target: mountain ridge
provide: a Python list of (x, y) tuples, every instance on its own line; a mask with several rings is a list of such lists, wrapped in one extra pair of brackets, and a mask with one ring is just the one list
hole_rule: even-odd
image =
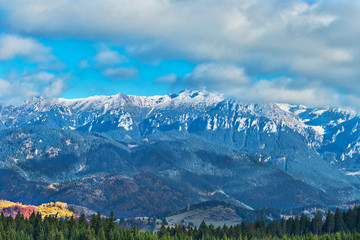
[[(118, 168), (113, 174), (127, 176), (139, 174), (138, 182), (145, 182), (140, 179), (151, 179), (140, 172), (150, 170), (154, 175), (152, 179), (175, 189), (174, 196), (186, 189), (176, 183), (184, 180), (187, 176), (200, 182), (208, 181), (211, 185), (197, 186), (196, 181), (184, 182), (192, 191), (185, 202), (183, 197), (178, 198), (178, 203), (187, 204), (209, 198), (200, 197), (208, 186), (210, 192), (226, 190), (227, 201), (237, 200), (252, 207), (265, 207), (253, 197), (247, 198), (243, 196), (245, 187), (237, 184), (254, 184), (250, 189), (263, 197), (267, 190), (260, 186), (284, 186), (284, 190), (293, 184), (299, 189), (289, 194), (294, 198), (304, 189), (310, 187), (315, 189), (307, 191), (318, 196), (314, 203), (335, 202), (347, 202), (360, 198), (360, 185), (358, 161), (360, 157), (360, 133), (358, 129), (360, 118), (357, 113), (341, 109), (323, 108), (309, 108), (301, 105), (281, 104), (245, 104), (233, 99), (229, 99), (220, 94), (203, 91), (185, 91), (178, 94), (171, 94), (163, 96), (141, 97), (121, 94), (69, 100), (37, 98), (16, 106), (0, 106), (0, 132), (2, 136), (0, 156), (0, 168), (14, 171), (23, 176), (30, 173), (32, 181), (39, 181), (45, 186), (55, 180), (62, 182), (72, 180), (67, 176), (74, 176), (75, 185), (90, 186), (77, 177), (77, 171), (82, 174), (92, 169), (90, 173), (100, 176), (101, 168), (107, 169), (104, 164), (105, 159)], [(290, 207), (285, 201), (286, 195), (277, 190), (274, 200), (267, 199), (266, 203), (286, 208)], [(53, 171), (50, 162), (57, 165), (63, 161), (68, 168), (61, 172)], [(255, 174), (256, 171), (269, 173), (274, 182), (270, 184), (265, 176)], [(253, 175), (249, 174), (250, 182), (240, 175), (252, 168)], [(311, 199), (305, 196), (299, 197), (295, 207), (301, 206), (302, 199)], [(244, 168), (238, 165), (245, 163), (245, 159), (250, 159), (252, 163)], [(112, 181), (110, 174), (101, 181)], [(70, 201), (75, 193), (68, 189)], [(104, 155), (98, 155), (96, 151), (104, 151)], [(144, 159), (151, 159), (149, 166)], [(174, 206), (170, 199), (167, 206)], [(95, 199), (102, 197), (89, 194)], [(35, 175), (40, 170), (45, 173)], [(140, 197), (133, 194), (133, 199)], [(146, 212), (147, 207), (139, 212)], [(134, 186), (138, 184), (128, 182)], [(300, 187), (302, 181), (305, 185)], [(276, 169), (276, 174), (271, 168)], [(55, 175), (49, 176), (49, 172)], [(145, 202), (139, 204), (150, 204)]]

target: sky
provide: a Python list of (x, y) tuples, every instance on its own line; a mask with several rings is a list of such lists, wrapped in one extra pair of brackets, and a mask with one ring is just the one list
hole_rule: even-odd
[(202, 89), (219, 92), (230, 97), (235, 97), (245, 102), (262, 103), (272, 102), (300, 104), (311, 106), (331, 106), (360, 109), (360, 10), (360, 1), (338, 0), (177, 0), (0, 0), (0, 104), (18, 104), (29, 98), (40, 96), (48, 97), (80, 98), (95, 95), (110, 95), (120, 93), (149, 96), (167, 94), (187, 89)]

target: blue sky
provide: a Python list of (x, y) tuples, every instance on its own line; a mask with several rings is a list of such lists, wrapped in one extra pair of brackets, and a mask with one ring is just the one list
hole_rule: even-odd
[[(181, 78), (194, 69), (194, 64), (186, 60), (176, 59), (166, 59), (154, 62), (143, 62), (129, 55), (123, 47), (105, 43), (98, 41), (94, 41), (71, 39), (53, 39), (43, 38), (37, 40), (39, 44), (49, 48), (52, 54), (56, 59), (53, 67), (43, 67), (41, 63), (33, 62), (26, 57), (22, 56), (18, 56), (0, 62), (0, 78), (5, 79), (12, 74), (20, 75), (33, 74), (45, 71), (59, 77), (65, 77), (64, 81), (66, 85), (60, 95), (60, 97), (71, 98), (78, 98), (101, 94), (108, 95), (112, 95), (121, 92), (127, 94), (143, 95), (166, 94), (174, 91), (176, 92), (185, 87), (180, 85), (174, 88), (171, 84), (155, 81), (160, 77), (171, 74), (175, 74)], [(127, 73), (109, 74), (103, 73), (109, 69), (132, 69), (135, 71)], [(109, 53), (110, 60), (105, 57), (100, 59), (96, 58), (102, 53)], [(111, 56), (114, 55), (124, 59), (117, 61), (116, 56), (112, 63)]]
[[(142, 62), (138, 59), (128, 54), (124, 47), (102, 42), (71, 39), (63, 40), (53, 40), (45, 39), (40, 41), (53, 49), (53, 54), (58, 57), (60, 61), (65, 63), (68, 70), (71, 76), (67, 82), (68, 88), (62, 95), (62, 97), (71, 98), (86, 97), (92, 95), (104, 94), (105, 95), (116, 94), (120, 92), (127, 94), (143, 95), (166, 94), (172, 91), (177, 91), (180, 89), (173, 89), (169, 84), (156, 82), (155, 80), (162, 76), (175, 73), (179, 76), (184, 76), (192, 70), (194, 66), (189, 61), (178, 59), (162, 60), (155, 63), (147, 62)], [(129, 74), (122, 77), (113, 75), (103, 74), (109, 68), (120, 68), (136, 69), (137, 73)], [(99, 54), (106, 52), (111, 53), (119, 56), (124, 59), (117, 61), (115, 56), (114, 63), (100, 63), (96, 58)], [(105, 57), (102, 61), (107, 61)], [(87, 66), (81, 66), (86, 63)]]
[(359, 63), (360, 43), (360, 30), (357, 25), (360, 20), (360, 3), (353, 1), (330, 0), (326, 1), (276, 0), (263, 1), (259, 0), (135, 0), (131, 1), (119, 0), (59, 0), (0, 0), (0, 102), (5, 104), (20, 103), (26, 99), (38, 96), (74, 98), (86, 97), (91, 95), (124, 93), (138, 95), (148, 95), (166, 94), (186, 89), (205, 89), (241, 99), (245, 102), (283, 102), (316, 106), (339, 106), (357, 109), (360, 104)]

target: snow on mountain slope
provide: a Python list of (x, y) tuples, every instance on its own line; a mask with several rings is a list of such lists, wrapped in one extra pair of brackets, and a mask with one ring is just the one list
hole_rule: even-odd
[(359, 125), (360, 119), (359, 114), (350, 110), (331, 108), (310, 108), (305, 111), (298, 111), (296, 105), (292, 110), (296, 116), (302, 120), (307, 125), (317, 130), (323, 136), (320, 143), (318, 144), (316, 149), (328, 162), (337, 167), (349, 171), (356, 171), (360, 170), (360, 165), (358, 164), (360, 149), (360, 140)]
[[(31, 124), (48, 124), (53, 121), (62, 128), (67, 129), (78, 128), (84, 126), (88, 123), (107, 115), (120, 118), (124, 115), (127, 115), (134, 119), (139, 119), (133, 123), (142, 121), (138, 117), (147, 118), (151, 117), (158, 118), (164, 115), (164, 111), (173, 111), (178, 116), (177, 120), (181, 123), (186, 122), (189, 118), (194, 119), (209, 113), (210, 110), (216, 110), (216, 106), (221, 111), (228, 111), (231, 116), (222, 116), (220, 114), (207, 119), (213, 130), (220, 128), (228, 128), (233, 127), (238, 124), (239, 130), (245, 127), (247, 128), (258, 124), (256, 120), (249, 122), (247, 118), (238, 118), (242, 116), (266, 117), (277, 125), (279, 124), (290, 127), (303, 134), (306, 134), (304, 130), (307, 126), (294, 117), (291, 113), (285, 111), (275, 104), (265, 105), (243, 104), (226, 99), (222, 95), (203, 91), (185, 91), (179, 94), (174, 94), (163, 96), (144, 97), (119, 94), (112, 96), (97, 96), (81, 99), (53, 99), (37, 98), (29, 100), (24, 104), (19, 106), (5, 106), (1, 107), (0, 120), (7, 127), (13, 127)], [(276, 131), (276, 126), (269, 123), (263, 130)], [(174, 119), (166, 120), (168, 124), (175, 121)]]
[(334, 195), (340, 194), (344, 197), (356, 198), (358, 194), (356, 189), (360, 181), (356, 174), (350, 174), (360, 170), (358, 162), (360, 158), (360, 132), (358, 128), (360, 120), (359, 115), (353, 112), (340, 109), (324, 108), (309, 108), (301, 105), (279, 104), (245, 104), (233, 99), (228, 99), (220, 94), (204, 91), (185, 91), (178, 94), (171, 94), (163, 96), (143, 97), (120, 94), (112, 96), (97, 96), (81, 99), (54, 99), (36, 98), (18, 106), (0, 106), (0, 128), (10, 128), (31, 125), (43, 125), (62, 129), (92, 132), (100, 132), (117, 140), (126, 141), (151, 138), (163, 139), (176, 138), (187, 138), (195, 135), (214, 143), (246, 152), (251, 155), (260, 162), (264, 162), (289, 173), (298, 179), (309, 183), (324, 191), (330, 192)]
[[(148, 133), (166, 129), (182, 131), (188, 131), (189, 126), (195, 122), (198, 128), (205, 128), (209, 131), (218, 131), (226, 129), (239, 132), (247, 132), (252, 129), (270, 134), (282, 131), (286, 128), (298, 133), (305, 137), (308, 145), (320, 149), (323, 143), (327, 144), (335, 142), (337, 137), (345, 132), (351, 132), (351, 136), (357, 133), (359, 116), (354, 112), (337, 109), (314, 109), (299, 105), (279, 104), (243, 104), (235, 100), (225, 99), (222, 95), (205, 91), (185, 91), (178, 94), (148, 97), (119, 94), (111, 96), (97, 96), (81, 99), (52, 99), (38, 98), (32, 99), (19, 106), (0, 106), (0, 128), (16, 127), (30, 125), (46, 125), (63, 129), (106, 132), (116, 130), (133, 131), (136, 136), (142, 136), (144, 130)], [(357, 151), (356, 144), (346, 143), (347, 150), (343, 152), (346, 156), (352, 155)], [(148, 124), (146, 129), (140, 129), (139, 125)], [(147, 130), (149, 124), (151, 129)], [(355, 124), (347, 124), (351, 122)]]
[(337, 139), (346, 134), (350, 134), (353, 141), (342, 143), (342, 151), (337, 153), (332, 162), (337, 162), (355, 156), (359, 151), (357, 144), (358, 127), (359, 117), (355, 112), (347, 111), (340, 109), (314, 109), (299, 105), (281, 104), (243, 104), (235, 100), (225, 99), (222, 95), (205, 91), (185, 91), (178, 94), (173, 94), (162, 96), (145, 97), (120, 94), (109, 96), (97, 96), (81, 99), (52, 99), (38, 98), (32, 99), (19, 106), (0, 106), (0, 128), (18, 127), (29, 125), (44, 125), (65, 129), (87, 131), (109, 132), (113, 135), (117, 131), (115, 138), (123, 139), (127, 136), (133, 138), (160, 131), (176, 130), (182, 132), (189, 132), (189, 126), (192, 132), (202, 129), (209, 131), (217, 131), (228, 130), (232, 132), (248, 132), (253, 130), (270, 134), (275, 134), (286, 129), (296, 132), (305, 137), (306, 144), (320, 151), (325, 147), (335, 143)]

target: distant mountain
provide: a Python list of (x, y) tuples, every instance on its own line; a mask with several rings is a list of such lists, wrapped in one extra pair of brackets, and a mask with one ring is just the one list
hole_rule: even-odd
[(27, 126), (27, 127), (7, 129), (0, 132), (1, 158), (0, 181), (5, 184), (0, 185), (0, 198), (37, 204), (50, 201), (61, 201), (84, 206), (107, 213), (113, 209), (119, 216), (142, 215), (149, 215), (173, 209), (183, 208), (190, 204), (205, 200), (217, 199), (231, 202), (239, 206), (250, 208), (270, 206), (291, 208), (308, 204), (335, 203), (336, 199), (309, 185), (296, 179), (282, 171), (260, 162), (246, 154), (232, 149), (217, 145), (197, 137), (168, 140), (155, 140), (151, 139), (128, 142), (120, 142), (98, 134), (56, 129), (43, 126)]
[[(0, 186), (0, 198), (19, 200), (51, 201), (59, 200), (105, 211), (115, 210), (119, 215), (128, 216), (134, 214), (152, 214), (174, 208), (179, 209), (195, 202), (214, 199), (223, 200), (248, 208), (273, 207), (288, 209), (313, 204), (330, 204), (360, 199), (360, 166), (358, 162), (360, 149), (359, 114), (350, 111), (328, 108), (308, 108), (304, 106), (284, 104), (245, 104), (233, 99), (228, 99), (219, 94), (203, 91), (185, 91), (179, 94), (149, 97), (130, 96), (122, 94), (111, 96), (98, 96), (82, 99), (54, 99), (36, 98), (17, 106), (0, 106), (0, 180), (8, 183)], [(32, 192), (27, 193), (24, 186)]]

